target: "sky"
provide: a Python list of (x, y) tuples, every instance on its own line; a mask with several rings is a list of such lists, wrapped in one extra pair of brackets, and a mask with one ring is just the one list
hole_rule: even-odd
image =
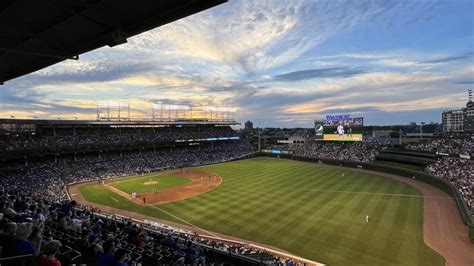
[(97, 100), (129, 101), (133, 117), (150, 117), (153, 102), (178, 104), (238, 107), (237, 120), (243, 123), (248, 120), (261, 127), (311, 127), (315, 119), (321, 119), (327, 114), (346, 114), (365, 118), (365, 124), (375, 125), (404, 124), (413, 121), (440, 122), (442, 110), (463, 108), (467, 101), (467, 89), (474, 89), (474, 1), (448, 0), (435, 1), (421, 0), (369, 0), (348, 1), (328, 0), (311, 1), (297, 0), (293, 1), (231, 0), (229, 2), (130, 38), (126, 44), (113, 47), (104, 47), (82, 55), (78, 61), (68, 60), (28, 75), (6, 82), (0, 89), (0, 117), (33, 118), (64, 118), (95, 119)]

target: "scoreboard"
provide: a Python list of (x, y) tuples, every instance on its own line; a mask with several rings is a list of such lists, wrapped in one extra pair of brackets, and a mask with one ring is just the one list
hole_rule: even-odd
[(314, 127), (316, 138), (316, 140), (323, 141), (363, 141), (363, 117), (353, 118), (349, 115), (326, 115), (326, 119), (318, 120), (314, 121)]

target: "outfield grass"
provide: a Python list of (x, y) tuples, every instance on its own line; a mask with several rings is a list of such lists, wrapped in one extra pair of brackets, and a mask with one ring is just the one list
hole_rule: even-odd
[[(174, 175), (153, 174), (149, 175), (132, 179), (119, 180), (111, 182), (110, 185), (129, 194), (133, 192), (142, 193), (150, 193), (154, 191), (152, 190), (159, 191), (168, 188), (185, 185), (191, 183), (191, 179), (180, 176)], [(153, 185), (145, 185), (145, 183), (151, 181), (158, 182)]]
[[(370, 194), (374, 193), (397, 194), (420, 196), (419, 191), (408, 185), (386, 178), (339, 168), (332, 168), (317, 164), (270, 158), (257, 158), (253, 159), (200, 167), (200, 169), (216, 173), (223, 177), (223, 182), (220, 187), (212, 191), (190, 199), (158, 206), (162, 209), (202, 228), (278, 247), (306, 258), (332, 265), (385, 265), (389, 264), (408, 265), (444, 265), (444, 259), (424, 244), (422, 232), (422, 198), (393, 195)], [(81, 187), (81, 193), (90, 201), (121, 208), (180, 223), (180, 221), (154, 208), (139, 206), (109, 191), (90, 184)], [(370, 216), (370, 223), (365, 223), (365, 214)]]

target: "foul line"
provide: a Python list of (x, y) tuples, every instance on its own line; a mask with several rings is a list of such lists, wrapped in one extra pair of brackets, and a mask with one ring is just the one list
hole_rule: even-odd
[(115, 201), (117, 204), (119, 201), (113, 197), (110, 198)]
[(294, 190), (312, 191), (319, 192), (339, 193), (358, 194), (368, 194), (386, 196), (394, 196), (405, 197), (426, 198), (431, 198), (452, 199), (457, 199), (452, 197), (446, 196), (440, 196), (418, 195), (402, 194), (390, 193), (370, 192), (349, 191), (331, 190), (311, 189), (300, 188), (282, 187), (274, 187), (268, 189), (282, 189), (289, 190), (287, 189)]
[(153, 205), (149, 204), (146, 204), (146, 205), (151, 207), (164, 213), (181, 221), (191, 226), (209, 234), (216, 238), (221, 239), (223, 239), (222, 238), (211, 232), (197, 226), (189, 222), (174, 215)]

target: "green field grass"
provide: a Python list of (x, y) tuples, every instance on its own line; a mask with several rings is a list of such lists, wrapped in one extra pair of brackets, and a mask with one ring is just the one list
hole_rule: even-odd
[[(113, 181), (110, 185), (130, 194), (133, 192), (142, 193), (150, 193), (154, 190), (159, 191), (163, 189), (179, 186), (191, 183), (191, 179), (176, 175), (151, 174), (149, 175), (132, 179), (128, 179)], [(154, 181), (158, 184), (150, 185), (145, 185), (144, 183), (150, 181)]]
[[(190, 199), (158, 206), (158, 208), (139, 206), (105, 189), (96, 187), (92, 184), (82, 186), (80, 190), (87, 200), (111, 206), (117, 207), (175, 222), (183, 222), (160, 211), (161, 209), (202, 228), (278, 247), (303, 257), (331, 265), (444, 265), (444, 259), (424, 244), (422, 232), (422, 199), (418, 190), (410, 186), (384, 177), (316, 164), (269, 158), (258, 158), (247, 160), (199, 167), (200, 169), (216, 173), (223, 177), (223, 182), (220, 187), (212, 191)], [(413, 197), (377, 194), (375, 193), (413, 195)], [(370, 223), (365, 223), (365, 214), (370, 216)]]

